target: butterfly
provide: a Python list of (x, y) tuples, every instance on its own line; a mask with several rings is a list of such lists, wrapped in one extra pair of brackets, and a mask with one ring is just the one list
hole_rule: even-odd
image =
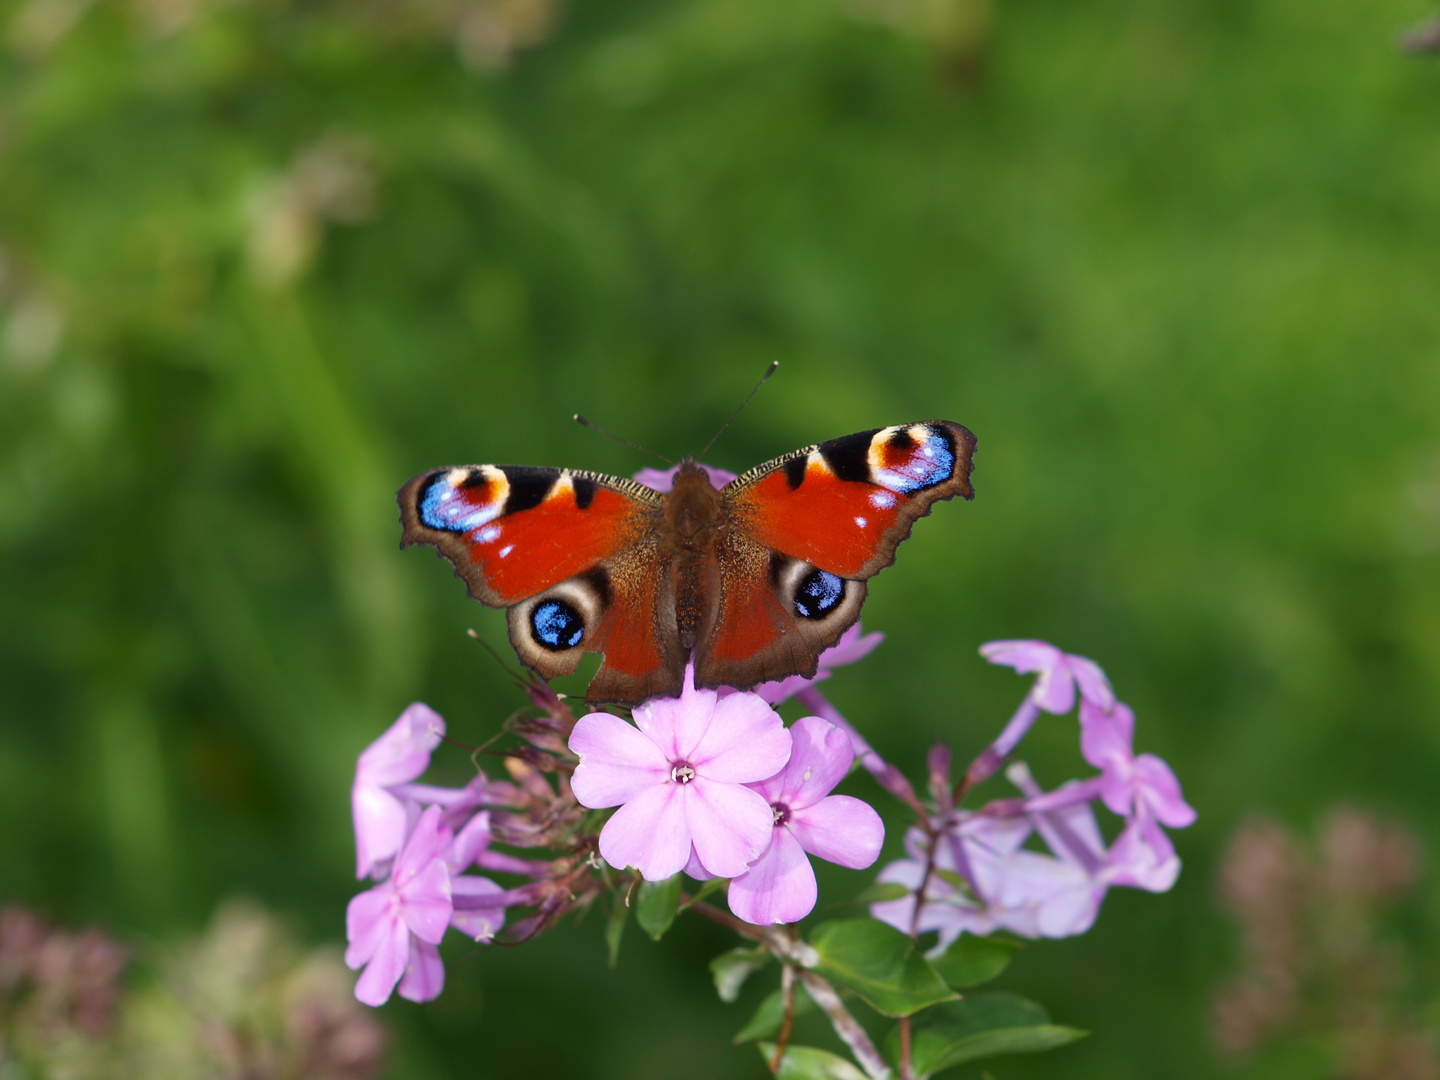
[(652, 696), (679, 696), (691, 658), (696, 687), (746, 687), (796, 674), (814, 676), (820, 654), (858, 619), (869, 579), (894, 561), (896, 548), (938, 500), (974, 497), (970, 479), (976, 437), (959, 423), (932, 421), (879, 428), (806, 447), (762, 464), (717, 489), (702, 465), (683, 459), (668, 494), (626, 479), (585, 471), (528, 466), (474, 465), (434, 469), (412, 478), (398, 491), (404, 546), (427, 543), (449, 560), (475, 600), (507, 611), (509, 637), (521, 661), (544, 679), (574, 673), (584, 653), (604, 654), (586, 695), (588, 703), (634, 704)]

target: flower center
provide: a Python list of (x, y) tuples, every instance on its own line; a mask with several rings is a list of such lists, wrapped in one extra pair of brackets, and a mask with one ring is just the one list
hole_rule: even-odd
[(787, 823), (791, 812), (788, 806), (780, 803), (772, 804), (772, 809), (774, 817), (774, 824), (777, 828)]
[(696, 778), (696, 771), (689, 763), (682, 761), (673, 764), (670, 776), (672, 781), (681, 784), (687, 784)]

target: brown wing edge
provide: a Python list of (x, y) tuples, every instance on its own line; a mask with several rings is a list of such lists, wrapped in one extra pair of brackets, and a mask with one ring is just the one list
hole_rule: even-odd
[[(455, 576), (463, 582), (470, 597), (490, 607), (502, 608), (507, 606), (498, 595), (485, 584), (483, 576), (469, 558), (468, 545), (460, 535), (452, 532), (432, 529), (422, 523), (419, 517), (419, 493), (434, 477), (451, 472), (456, 466), (428, 470), (410, 479), (396, 492), (402, 528), (401, 549), (414, 545), (427, 545), (436, 548), (437, 554), (451, 563)], [(479, 468), (479, 466), (460, 466), (460, 468)]]

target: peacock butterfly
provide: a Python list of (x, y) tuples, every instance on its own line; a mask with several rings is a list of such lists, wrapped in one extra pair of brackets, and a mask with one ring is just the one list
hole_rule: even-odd
[(429, 543), (451, 561), (473, 599), (508, 610), (509, 637), (521, 661), (545, 679), (574, 672), (584, 652), (602, 653), (604, 660), (587, 691), (587, 702), (633, 704), (651, 696), (680, 694), (687, 660), (694, 656), (696, 686), (744, 686), (817, 670), (818, 656), (858, 619), (868, 579), (893, 562), (897, 546), (939, 499), (974, 498), (970, 478), (976, 438), (960, 424), (938, 421), (888, 427), (850, 435), (792, 452), (750, 470), (717, 490), (704, 467), (686, 457), (668, 494), (633, 481), (595, 473), (543, 467), (476, 465), (430, 470), (410, 480), (399, 491), (404, 546)]

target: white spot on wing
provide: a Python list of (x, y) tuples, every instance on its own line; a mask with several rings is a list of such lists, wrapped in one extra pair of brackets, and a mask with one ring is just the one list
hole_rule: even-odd
[(514, 545), (507, 545), (499, 551), (499, 557), (503, 559), (509, 555), (514, 549)]
[(476, 542), (481, 543), (491, 543), (498, 539), (502, 533), (500, 526), (489, 525), (480, 530), (476, 538)]
[(855, 523), (862, 529), (866, 528), (868, 524), (867, 519), (861, 516), (858, 516), (854, 518)]
[(894, 506), (896, 501), (895, 495), (888, 491), (882, 490), (870, 493), (870, 501), (873, 506), (878, 509), (888, 509)]

